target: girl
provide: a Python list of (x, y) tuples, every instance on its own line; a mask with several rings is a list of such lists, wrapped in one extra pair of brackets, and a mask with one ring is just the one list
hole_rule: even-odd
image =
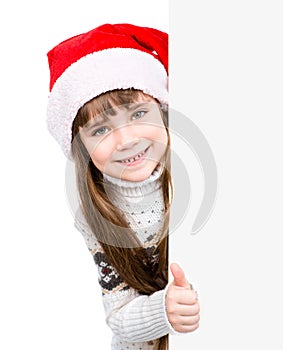
[(107, 323), (113, 331), (112, 349), (168, 349), (168, 334), (191, 332), (199, 326), (199, 306), (196, 294), (186, 279), (182, 270), (177, 264), (170, 264), (174, 280), (168, 285), (168, 263), (167, 254), (169, 211), (171, 198), (170, 155), (170, 139), (167, 124), (167, 115), (168, 92), (167, 85), (168, 41), (167, 34), (152, 28), (140, 27), (128, 24), (105, 24), (88, 32), (69, 39), (59, 44), (48, 53), (51, 81), (47, 115), (48, 127), (51, 133), (61, 145), (66, 156), (75, 162), (77, 185), (80, 201), (80, 208), (76, 214), (75, 225), (82, 234), (98, 268)]

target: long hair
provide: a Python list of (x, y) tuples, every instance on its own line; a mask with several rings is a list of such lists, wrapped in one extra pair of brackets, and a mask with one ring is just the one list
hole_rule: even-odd
[[(168, 235), (170, 202), (172, 197), (172, 186), (170, 172), (170, 139), (166, 113), (160, 108), (168, 138), (168, 143), (164, 156), (164, 165), (160, 178), (165, 212), (162, 224), (162, 232), (152, 255), (157, 255), (157, 261), (150, 257), (130, 227), (123, 213), (109, 200), (102, 174), (93, 163), (79, 136), (79, 128), (84, 126), (92, 117), (117, 106), (136, 102), (143, 92), (133, 89), (114, 90), (98, 96), (81, 107), (73, 123), (72, 134), (72, 154), (75, 164), (77, 184), (82, 212), (90, 228), (104, 250), (109, 262), (128, 285), (143, 295), (150, 295), (159, 290), (164, 289), (168, 281)], [(154, 350), (168, 350), (168, 334), (154, 341)]]

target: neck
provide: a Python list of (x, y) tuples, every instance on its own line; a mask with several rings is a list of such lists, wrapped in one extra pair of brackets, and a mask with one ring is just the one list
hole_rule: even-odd
[(106, 174), (103, 174), (104, 179), (106, 185), (114, 186), (116, 191), (124, 196), (129, 197), (138, 197), (142, 195), (145, 195), (152, 192), (157, 189), (161, 187), (160, 179), (163, 169), (163, 167), (159, 165), (148, 178), (142, 181), (136, 182), (132, 182), (125, 180), (112, 177)]

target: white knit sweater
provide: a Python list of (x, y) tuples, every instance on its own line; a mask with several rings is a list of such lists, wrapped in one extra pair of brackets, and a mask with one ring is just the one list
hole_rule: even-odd
[[(129, 287), (120, 277), (112, 266), (110, 266), (104, 253), (102, 248), (86, 223), (80, 211), (77, 212), (75, 223), (76, 228), (81, 232), (98, 268), (99, 280), (102, 290), (103, 302), (106, 315), (106, 321), (113, 332), (112, 345), (111, 350), (153, 350), (153, 340), (169, 333), (174, 334), (176, 333), (168, 321), (165, 308), (165, 297), (166, 289), (156, 292), (149, 296), (139, 295), (134, 289)], [(111, 199), (117, 206), (123, 210), (132, 228), (146, 249), (152, 249), (158, 241), (158, 233), (161, 223), (164, 210), (163, 200), (161, 186), (159, 179), (160, 175), (160, 169), (154, 171), (152, 175), (144, 181), (135, 183), (117, 179), (104, 175), (105, 179), (110, 185), (115, 187), (116, 196), (110, 193)]]

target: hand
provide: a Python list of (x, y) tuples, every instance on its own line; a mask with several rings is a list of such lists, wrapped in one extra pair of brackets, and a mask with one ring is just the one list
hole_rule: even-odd
[(199, 326), (200, 314), (199, 316), (200, 308), (196, 292), (192, 288), (192, 287), (187, 280), (183, 271), (179, 265), (173, 262), (170, 266), (171, 271), (174, 278), (173, 282), (169, 286), (167, 290), (165, 302), (167, 315), (169, 321), (175, 331), (184, 333), (191, 332), (197, 329)]

